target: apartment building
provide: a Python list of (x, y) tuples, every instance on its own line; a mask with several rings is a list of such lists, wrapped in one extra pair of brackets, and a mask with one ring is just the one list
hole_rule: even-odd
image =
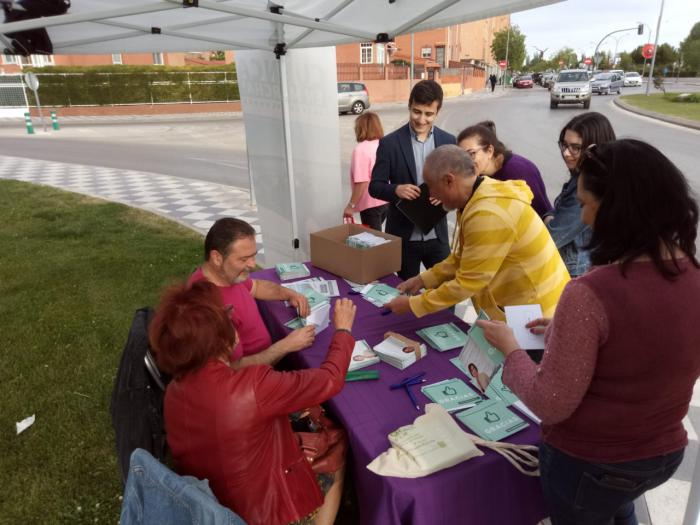
[[(510, 15), (505, 15), (477, 21), (414, 33), (413, 38), (413, 49), (414, 63), (428, 69), (456, 67), (460, 64), (469, 64), (483, 67), (494, 66), (495, 62), (490, 49), (494, 33), (508, 27), (510, 20)], [(376, 44), (371, 42), (340, 45), (336, 47), (337, 64), (382, 64), (400, 61), (408, 63), (411, 57), (411, 35), (400, 35), (390, 45)]]

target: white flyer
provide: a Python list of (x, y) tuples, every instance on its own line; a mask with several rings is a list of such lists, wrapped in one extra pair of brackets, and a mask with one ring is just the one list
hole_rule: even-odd
[(544, 334), (537, 335), (532, 333), (525, 325), (533, 320), (544, 317), (540, 304), (528, 304), (530, 305), (508, 306), (505, 307), (506, 322), (513, 331), (515, 338), (522, 349), (527, 350), (537, 350), (544, 349)]

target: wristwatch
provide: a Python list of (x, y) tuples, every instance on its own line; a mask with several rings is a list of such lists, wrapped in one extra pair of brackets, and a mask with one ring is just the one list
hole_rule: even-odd
[(355, 209), (356, 205), (356, 204), (351, 203), (347, 204), (353, 209)]

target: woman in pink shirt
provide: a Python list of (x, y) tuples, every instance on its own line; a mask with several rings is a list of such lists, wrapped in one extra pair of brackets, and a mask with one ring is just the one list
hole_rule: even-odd
[(368, 188), (376, 158), (376, 153), (380, 139), (384, 134), (380, 119), (376, 113), (366, 111), (355, 120), (355, 133), (358, 144), (353, 150), (352, 154), (350, 170), (352, 189), (350, 200), (343, 212), (344, 218), (352, 218), (355, 212), (359, 212), (363, 224), (380, 231), (388, 211), (388, 203), (372, 197), (368, 194)]
[(648, 144), (634, 140), (620, 140), (584, 149), (577, 191), (582, 222), (593, 227), (589, 247), (592, 269), (566, 285), (553, 319), (539, 319), (526, 325), (535, 333), (545, 333), (545, 351), (540, 365), (536, 365), (519, 346), (510, 328), (500, 322), (478, 321), (488, 341), (506, 355), (502, 381), (542, 420), (540, 454), (541, 483), (553, 524), (598, 524), (635, 525), (634, 499), (670, 478), (681, 462), (688, 439), (683, 423), (700, 370), (700, 264), (695, 256), (699, 208), (684, 176), (664, 155)]

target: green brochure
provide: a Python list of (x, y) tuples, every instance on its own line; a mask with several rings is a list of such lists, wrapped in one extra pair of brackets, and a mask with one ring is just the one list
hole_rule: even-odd
[(493, 376), (486, 391), (486, 395), (491, 399), (501, 399), (508, 407), (520, 400), (502, 381), (502, 376), (503, 368), (500, 368), (498, 372)]
[(299, 328), (303, 328), (305, 326), (303, 318), (297, 317), (283, 324), (287, 327), (293, 330), (295, 330)]
[[(467, 375), (477, 384), (482, 393), (485, 393), (491, 379), (502, 365), (504, 358), (503, 354), (487, 342), (484, 336), (483, 330), (473, 323), (467, 335), (467, 340), (458, 357), (467, 371)], [(482, 310), (477, 319), (488, 319), (488, 317)]]
[(330, 303), (328, 296), (322, 294), (310, 288), (305, 290), (303, 294), (307, 298), (309, 305), (310, 309), (314, 310), (313, 309), (322, 305), (326, 303)]
[[(508, 407), (520, 399), (506, 386), (502, 382), (502, 368), (500, 368), (491, 380), (485, 392), (489, 399), (502, 400)], [(464, 365), (459, 359), (460, 358), (456, 357), (449, 360), (454, 365), (469, 378), (473, 385), (479, 390), (481, 389), (475, 379), (470, 376)]]
[(279, 263), (281, 264), (276, 264), (275, 269), (280, 280), (296, 279), (309, 276), (310, 272), (307, 266), (302, 263)]
[(464, 346), (466, 342), (467, 338), (466, 334), (462, 331), (453, 323), (447, 323), (439, 325), (428, 327), (416, 331), (416, 333), (432, 347), (442, 352)]
[(382, 306), (401, 294), (397, 289), (383, 283), (378, 283), (380, 284), (372, 285), (371, 289), (364, 294), (366, 299), (375, 304), (381, 305)]
[(443, 406), (448, 412), (468, 408), (481, 400), (481, 397), (471, 389), (460, 379), (455, 378), (424, 386), (420, 389), (424, 395), (433, 401)]
[(499, 400), (491, 400), (480, 403), (473, 408), (457, 413), (456, 417), (480, 437), (490, 441), (497, 441), (516, 433), (528, 427), (530, 425), (517, 415), (507, 408), (503, 402)]

